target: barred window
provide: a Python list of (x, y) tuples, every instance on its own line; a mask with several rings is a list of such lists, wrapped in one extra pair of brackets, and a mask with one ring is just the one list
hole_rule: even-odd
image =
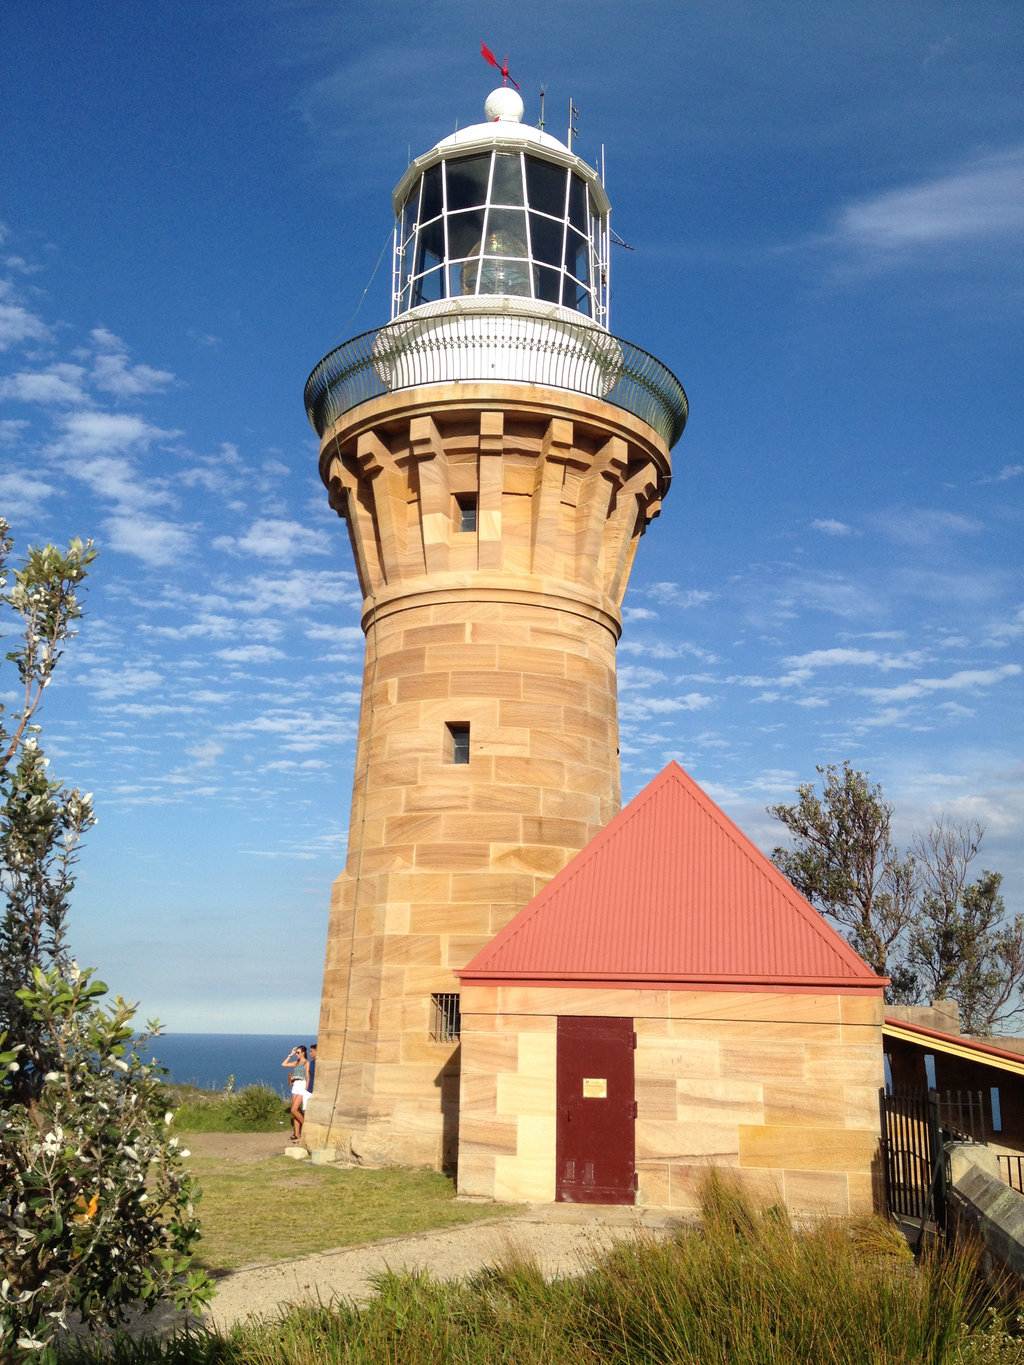
[(432, 1016), (431, 1039), (438, 1042), (454, 1042), (459, 1040), (461, 1035), (460, 997), (457, 993), (433, 993), (431, 997), (432, 1005)]

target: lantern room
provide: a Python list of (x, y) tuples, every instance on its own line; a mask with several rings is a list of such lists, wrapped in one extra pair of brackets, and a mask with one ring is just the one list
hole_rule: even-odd
[(395, 230), (392, 320), (422, 306), (449, 300), (502, 297), (535, 300), (608, 327), (609, 202), (598, 174), (557, 139), (539, 129), (522, 125), (523, 103), (516, 91), (499, 87), (485, 102), (485, 122), (457, 131), (412, 163), (394, 192)]

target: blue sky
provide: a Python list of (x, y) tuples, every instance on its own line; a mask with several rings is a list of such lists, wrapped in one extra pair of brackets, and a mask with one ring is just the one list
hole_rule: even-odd
[(1024, 279), (1024, 128), (1019, 114), (1024, 12), (1017, 3), (874, 0), (683, 0), (389, 3), (385, 0), (145, 0), (9, 0), (0, 13), (0, 502), (18, 542), (91, 536), (100, 548), (83, 627), (45, 701), (44, 736), (56, 774), (94, 793), (99, 820), (83, 851), (71, 927), (77, 956), (171, 1031), (312, 1031), (316, 1026), (330, 880), (343, 868), (362, 651), (356, 584), (344, 526), (328, 508), (302, 403), (304, 378), (324, 353), (389, 316), (391, 192), (412, 157), (480, 115), (495, 73), (478, 56), (481, 41), (508, 60), (534, 123), (545, 84), (547, 131), (564, 138), (570, 98), (579, 109), (577, 154), (605, 166), (619, 248), (613, 257), (611, 331), (656, 354), (688, 388), (693, 415), (674, 456), (674, 487), (636, 558), (619, 655), (624, 799), (675, 757), (766, 851), (780, 836), (764, 806), (790, 797), (819, 763), (851, 761), (884, 785), (904, 840), (942, 813), (987, 825), (981, 863), (1004, 872), (1008, 907), (1024, 911), (1024, 766), (1021, 753), (1022, 289)]

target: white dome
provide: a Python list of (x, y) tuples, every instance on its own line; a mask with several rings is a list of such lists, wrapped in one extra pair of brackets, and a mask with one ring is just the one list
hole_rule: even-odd
[(524, 112), (524, 103), (517, 91), (507, 87), (499, 87), (490, 94), (485, 102), (484, 109), (485, 119), (489, 122), (520, 122)]

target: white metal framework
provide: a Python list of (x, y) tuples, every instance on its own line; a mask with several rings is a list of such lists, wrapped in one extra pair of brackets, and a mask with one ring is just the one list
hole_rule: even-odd
[(407, 185), (396, 219), (392, 319), (413, 308), (447, 299), (500, 295), (532, 299), (569, 308), (607, 328), (608, 216), (597, 175), (574, 157), (545, 155), (537, 145), (447, 149)]

